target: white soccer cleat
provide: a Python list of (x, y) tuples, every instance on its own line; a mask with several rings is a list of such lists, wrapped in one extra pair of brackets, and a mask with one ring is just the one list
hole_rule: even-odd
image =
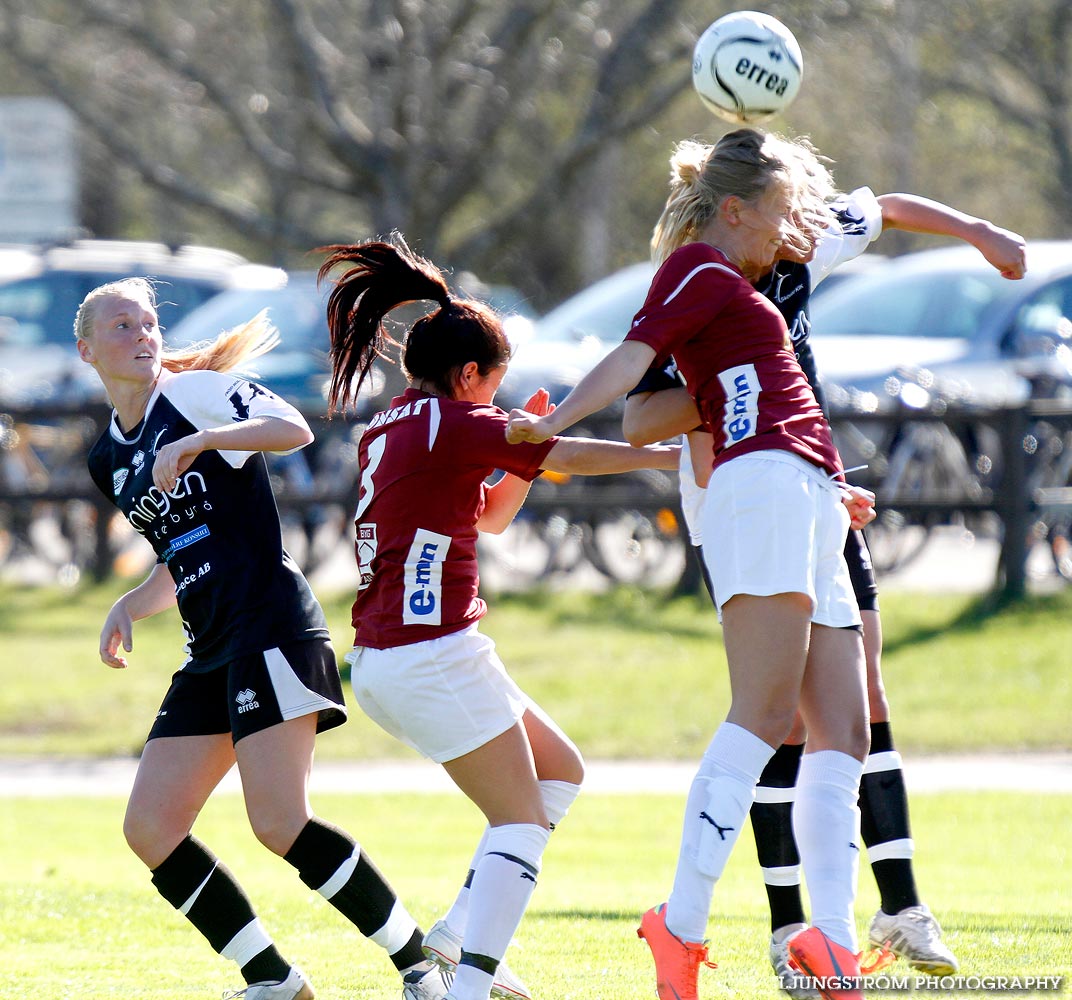
[(304, 974), (296, 966), (292, 966), (285, 980), (274, 982), (264, 982), (251, 984), (241, 990), (223, 993), (223, 1000), (314, 1000), (315, 994)]
[(403, 978), (403, 1000), (444, 1000), (448, 995), (453, 979), (452, 972), (431, 961), (428, 968), (411, 970)]
[(775, 935), (771, 935), (769, 951), (770, 962), (779, 982), (780, 989), (794, 1000), (815, 1000), (820, 997), (819, 991), (809, 984), (809, 980), (791, 966), (789, 962), (789, 944), (794, 935), (808, 928), (804, 923), (780, 929), (785, 933), (780, 940)]
[(869, 930), (869, 939), (875, 947), (886, 946), (899, 957), (907, 960), (912, 967), (925, 973), (936, 976), (949, 975), (957, 972), (959, 966), (955, 956), (942, 940), (940, 926), (926, 905), (921, 904), (906, 909), (895, 915), (889, 915), (880, 909), (872, 919)]
[[(462, 940), (443, 920), (438, 920), (426, 933), (423, 940), (423, 949), (428, 958), (435, 962), (443, 968), (453, 972), (461, 958)], [(528, 989), (503, 961), (498, 966), (491, 989), (491, 995), (502, 1000), (531, 1000), (531, 995)]]

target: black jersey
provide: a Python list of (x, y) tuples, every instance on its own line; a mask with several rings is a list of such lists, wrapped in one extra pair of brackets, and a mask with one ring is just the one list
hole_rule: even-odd
[(840, 196), (829, 205), (830, 223), (818, 243), (812, 260), (806, 263), (777, 260), (770, 272), (755, 287), (778, 308), (785, 320), (797, 359), (814, 391), (824, 412), (828, 412), (809, 339), (810, 331), (809, 303), (813, 289), (839, 265), (858, 256), (880, 235), (882, 226), (881, 208), (870, 189), (862, 188)]
[(239, 656), (300, 640), (329, 637), (324, 615), (303, 575), (283, 547), (278, 514), (263, 453), (243, 451), (202, 451), (171, 492), (163, 493), (152, 483), (152, 469), (158, 448), (198, 431), (266, 415), (306, 425), (298, 411), (264, 388), (235, 374), (204, 371), (173, 373), (164, 370), (160, 376), (141, 423), (124, 436), (114, 412), (109, 426), (90, 450), (87, 463), (95, 484), (149, 542), (174, 579), (178, 606), (188, 638), (186, 670), (202, 673)]

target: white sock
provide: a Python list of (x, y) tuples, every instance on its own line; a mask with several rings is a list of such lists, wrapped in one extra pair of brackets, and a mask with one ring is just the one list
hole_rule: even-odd
[(686, 941), (701, 942), (705, 938), (714, 885), (720, 877), (752, 804), (755, 786), (774, 749), (749, 731), (732, 723), (724, 722), (718, 728), (705, 753), (687, 797), (681, 844), (673, 888), (666, 907), (666, 925), (671, 932)]
[(485, 827), (480, 840), (471, 861), (465, 882), (459, 891), (452, 905), (443, 919), (451, 930), (463, 936), (467, 925), (470, 888), (477, 866), (485, 851), (490, 827)]
[(833, 940), (855, 953), (857, 949), (854, 910), (858, 879), (860, 847), (858, 796), (863, 763), (840, 751), (827, 750), (804, 754), (799, 771), (793, 815), (793, 827), (812, 910), (812, 924)]
[[(555, 780), (541, 780), (539, 784), (540, 793), (551, 830), (555, 828), (565, 817), (580, 791), (580, 785), (568, 782)], [(485, 827), (482, 837), (471, 861), (466, 881), (459, 891), (451, 907), (443, 919), (454, 932), (463, 935), (467, 925), (470, 887), (478, 862), (485, 852), (489, 827)]]
[(519, 925), (539, 874), (543, 853), (550, 835), (549, 829), (531, 824), (512, 824), (489, 828), (486, 849), (477, 865), (470, 892), (468, 922), (462, 945), (463, 957), (457, 968), (450, 994), (457, 1000), (486, 1000), (493, 980), (494, 973)]
[(539, 784), (540, 794), (549, 823), (552, 831), (561, 823), (568, 813), (570, 807), (577, 797), (582, 787), (578, 784), (557, 780), (540, 780)]

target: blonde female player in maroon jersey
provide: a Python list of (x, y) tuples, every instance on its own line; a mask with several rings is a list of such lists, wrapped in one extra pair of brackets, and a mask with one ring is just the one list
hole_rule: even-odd
[[(537, 444), (509, 445), (506, 440), (507, 414), (492, 403), (509, 361), (510, 349), (499, 317), (485, 304), (453, 297), (440, 271), (399, 241), (328, 247), (320, 279), (338, 274), (328, 305), (332, 368), (330, 403), (333, 410), (354, 401), (362, 382), (387, 345), (383, 317), (400, 304), (427, 300), (436, 307), (412, 325), (404, 340), (402, 360), (411, 386), (369, 422), (359, 446), (360, 491), (356, 517), (356, 549), (360, 578), (354, 609), (355, 645), (350, 657), (354, 695), (365, 712), (387, 731), (438, 763), (484, 814), (488, 824), (475, 855), (468, 885), (447, 915), (424, 937), (427, 954), (455, 970), (450, 1000), (486, 1000), (490, 993), (527, 999), (529, 991), (501, 962), (534, 888), (551, 828), (564, 817), (584, 777), (578, 748), (508, 677), (491, 641), (478, 630), (487, 607), (478, 594), (477, 532), (503, 532), (521, 507), (531, 482), (543, 470), (581, 474), (625, 472), (641, 468), (676, 469), (677, 447), (634, 448), (622, 442), (551, 437)], [(530, 402), (537, 412), (549, 412), (547, 393), (541, 390)], [(498, 469), (505, 473), (493, 486), (486, 481)]]
[(541, 416), (514, 411), (509, 418), (510, 441), (541, 442), (632, 389), (650, 366), (674, 356), (715, 446), (711, 476), (702, 516), (704, 553), (724, 631), (733, 703), (704, 755), (689, 793), (676, 875), (668, 902), (644, 913), (639, 933), (652, 949), (661, 1000), (696, 1000), (699, 967), (708, 961), (705, 936), (713, 892), (750, 808), (757, 779), (793, 724), (798, 705), (812, 735), (799, 774), (794, 822), (813, 913), (813, 927), (797, 936), (790, 949), (804, 971), (828, 987), (826, 996), (860, 996), (839, 988), (859, 973), (853, 908), (858, 864), (858, 790), (869, 739), (861, 621), (842, 551), (847, 529), (873, 518), (873, 495), (846, 487), (841, 462), (824, 416), (792, 349), (785, 320), (749, 282), (770, 270), (776, 253), (801, 236), (798, 225), (821, 210), (797, 178), (793, 143), (758, 131), (738, 130), (735, 142), (713, 146), (682, 142), (671, 161), (670, 194), (652, 240), (659, 268), (628, 336), (552, 412)]

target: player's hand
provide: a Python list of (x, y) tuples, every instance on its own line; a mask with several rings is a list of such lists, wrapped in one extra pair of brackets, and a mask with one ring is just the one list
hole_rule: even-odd
[(187, 470), (203, 449), (198, 434), (192, 434), (164, 446), (158, 451), (153, 467), (153, 483), (161, 492), (168, 492), (176, 487), (179, 476)]
[(125, 669), (128, 665), (127, 660), (118, 653), (120, 643), (126, 652), (131, 653), (133, 621), (126, 609), (124, 603), (121, 599), (115, 603), (110, 610), (100, 633), (99, 654), (103, 663), (115, 669)]
[(873, 492), (859, 487), (851, 486), (843, 486), (841, 491), (842, 499), (850, 515), (850, 528), (860, 530), (876, 518), (875, 504), (876, 498)]
[(506, 438), (508, 442), (513, 444), (525, 442), (536, 443), (541, 443), (553, 436), (551, 431), (547, 429), (544, 422), (546, 418), (521, 409), (515, 409), (510, 412), (506, 432)]
[(1013, 280), (1022, 278), (1027, 270), (1025, 240), (1018, 234), (988, 224), (974, 244), (985, 259), (1001, 273), (1002, 277)]
[(523, 410), (538, 416), (544, 416), (552, 412), (555, 407), (550, 401), (549, 393), (546, 389), (541, 387), (530, 398), (524, 405)]

